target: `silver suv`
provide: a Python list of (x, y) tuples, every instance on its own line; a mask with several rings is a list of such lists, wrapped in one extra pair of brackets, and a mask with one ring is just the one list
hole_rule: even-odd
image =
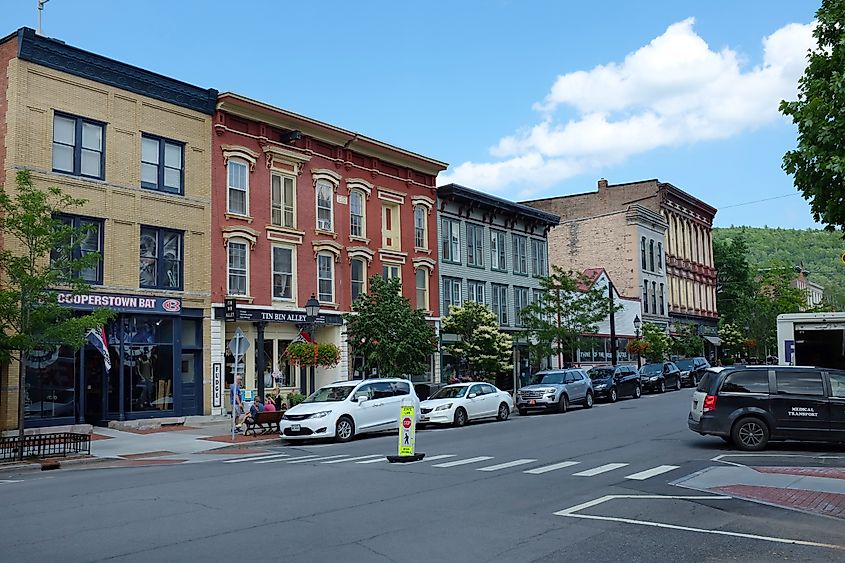
[(566, 412), (572, 403), (581, 403), (586, 408), (592, 408), (594, 396), (591, 380), (582, 369), (557, 369), (537, 372), (532, 378), (532, 384), (518, 389), (516, 405), (520, 415), (525, 415), (530, 410), (546, 409), (561, 412)]

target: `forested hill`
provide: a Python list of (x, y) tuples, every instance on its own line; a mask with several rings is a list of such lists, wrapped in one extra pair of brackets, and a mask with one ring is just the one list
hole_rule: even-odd
[(840, 256), (845, 250), (845, 241), (840, 233), (809, 229), (803, 230), (771, 228), (741, 227), (713, 228), (714, 240), (729, 239), (741, 232), (745, 235), (749, 251), (748, 261), (751, 266), (764, 267), (774, 261), (784, 262), (795, 265), (802, 264), (809, 273), (809, 278), (825, 287), (825, 294), (841, 311), (845, 306), (845, 265), (840, 260)]

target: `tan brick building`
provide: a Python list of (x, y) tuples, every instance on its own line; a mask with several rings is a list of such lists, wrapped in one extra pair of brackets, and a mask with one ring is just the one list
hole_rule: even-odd
[[(92, 286), (90, 295), (59, 294), (60, 302), (79, 311), (106, 306), (120, 313), (105, 329), (111, 355), (111, 368), (107, 371), (102, 356), (90, 345), (77, 352), (63, 348), (34, 361), (27, 373), (25, 411), (27, 427), (209, 413), (211, 397), (208, 355), (210, 303), (211, 127), (217, 93), (81, 50), (23, 28), (0, 40), (0, 165), (6, 190), (13, 189), (17, 170), (30, 169), (37, 186), (56, 186), (88, 203), (65, 218), (69, 222), (94, 226), (91, 236), (80, 244), (85, 251), (101, 253), (99, 268), (83, 273)], [(17, 365), (5, 366), (0, 381), (0, 425), (5, 429), (16, 427), (18, 396)]]

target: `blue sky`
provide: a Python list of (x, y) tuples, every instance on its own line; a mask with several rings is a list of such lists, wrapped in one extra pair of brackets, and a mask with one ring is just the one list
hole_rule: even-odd
[[(795, 146), (795, 128), (775, 111), (780, 98), (793, 97), (818, 0), (607, 1), (603, 2), (521, 0), (302, 2), (241, 0), (237, 2), (186, 0), (50, 0), (44, 11), (44, 34), (98, 53), (202, 86), (233, 91), (451, 163), (444, 179), (513, 199), (544, 197), (594, 190), (599, 177), (618, 183), (655, 177), (674, 184), (720, 209), (715, 224), (814, 228), (808, 204), (798, 195), (747, 205), (736, 205), (797, 192), (780, 167), (782, 153)], [(3, 32), (37, 24), (36, 0), (2, 0)]]

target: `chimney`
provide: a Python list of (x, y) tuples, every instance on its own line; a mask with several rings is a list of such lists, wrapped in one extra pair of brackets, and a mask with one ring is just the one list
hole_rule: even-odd
[(608, 187), (608, 181), (604, 178), (600, 178), (598, 181), (598, 191), (600, 192), (605, 191)]

